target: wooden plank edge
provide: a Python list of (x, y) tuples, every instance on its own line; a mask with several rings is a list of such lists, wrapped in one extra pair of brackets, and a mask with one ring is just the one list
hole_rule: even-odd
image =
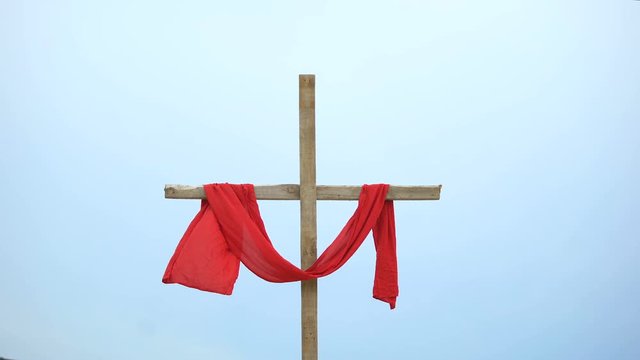
[[(442, 185), (413, 186), (391, 185), (387, 196), (387, 200), (439, 200), (441, 192)], [(255, 185), (256, 196), (258, 200), (299, 200), (300, 196), (299, 191), (299, 185), (295, 184), (280, 184), (278, 185)], [(317, 200), (357, 200), (362, 186), (317, 185)], [(166, 184), (164, 190), (166, 199), (206, 199), (203, 187), (197, 186), (170, 184)]]

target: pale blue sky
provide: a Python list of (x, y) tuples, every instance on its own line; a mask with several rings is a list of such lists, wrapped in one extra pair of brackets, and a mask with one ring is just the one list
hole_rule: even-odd
[[(0, 356), (22, 360), (147, 359), (297, 359), (299, 352), (299, 284), (268, 284), (244, 269), (231, 298), (161, 283), (162, 273), (179, 239), (200, 204), (196, 201), (163, 200), (164, 183), (200, 184), (210, 182), (292, 183), (298, 181), (297, 138), (297, 74), (317, 74), (317, 120), (318, 184), (444, 184), (441, 202), (396, 203), (400, 288), (396, 311), (371, 298), (374, 252), (370, 239), (344, 268), (320, 282), (319, 338), (321, 359), (640, 359), (640, 41), (640, 2), (634, 1), (349, 1), (281, 2), (7, 0), (0, 2), (0, 188)], [(260, 202), (266, 225), (278, 249), (290, 260), (298, 262), (298, 204), (294, 202)], [(319, 248), (324, 248), (345, 222), (356, 203), (319, 203)]]

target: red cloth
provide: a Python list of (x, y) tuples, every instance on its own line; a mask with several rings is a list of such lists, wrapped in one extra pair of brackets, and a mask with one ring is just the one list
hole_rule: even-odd
[(163, 278), (163, 283), (177, 283), (197, 289), (230, 295), (238, 275), (240, 261), (259, 277), (271, 282), (288, 282), (313, 279), (328, 275), (339, 269), (352, 256), (372, 229), (377, 253), (373, 297), (388, 303), (393, 310), (398, 294), (395, 228), (393, 202), (385, 200), (389, 188), (387, 184), (363, 185), (356, 211), (333, 242), (308, 269), (302, 270), (285, 259), (275, 250), (268, 236), (259, 212), (253, 185), (210, 184), (204, 186), (207, 199), (202, 201), (201, 208), (187, 229), (168, 265)]

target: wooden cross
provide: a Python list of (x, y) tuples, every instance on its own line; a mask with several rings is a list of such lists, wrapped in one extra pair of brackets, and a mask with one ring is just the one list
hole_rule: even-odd
[[(316, 200), (357, 200), (362, 186), (316, 186), (315, 114), (315, 75), (299, 75), (299, 125), (300, 185), (291, 184), (255, 186), (256, 197), (260, 200), (300, 200), (301, 252), (301, 269), (307, 269), (317, 260), (317, 247)], [(317, 280), (301, 281), (301, 314), (302, 360), (318, 360), (317, 315)], [(441, 185), (431, 186), (392, 186), (388, 190), (387, 200), (440, 200)], [(165, 185), (165, 198), (172, 199), (206, 199), (203, 187), (179, 185)]]

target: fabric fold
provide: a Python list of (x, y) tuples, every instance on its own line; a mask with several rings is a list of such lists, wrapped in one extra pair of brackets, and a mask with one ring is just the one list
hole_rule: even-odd
[(256, 275), (269, 282), (289, 282), (313, 279), (329, 275), (346, 263), (361, 245), (372, 230), (376, 249), (376, 266), (374, 280), (373, 297), (388, 303), (393, 310), (398, 294), (396, 244), (393, 202), (385, 200), (389, 188), (388, 184), (363, 185), (355, 212), (336, 238), (308, 269), (303, 270), (282, 257), (273, 246), (261, 217), (253, 185), (249, 184), (209, 184), (204, 186), (207, 199), (202, 201), (201, 209), (189, 225), (168, 265), (163, 278), (163, 283), (177, 283), (201, 290), (230, 295), (238, 275), (240, 261)]

